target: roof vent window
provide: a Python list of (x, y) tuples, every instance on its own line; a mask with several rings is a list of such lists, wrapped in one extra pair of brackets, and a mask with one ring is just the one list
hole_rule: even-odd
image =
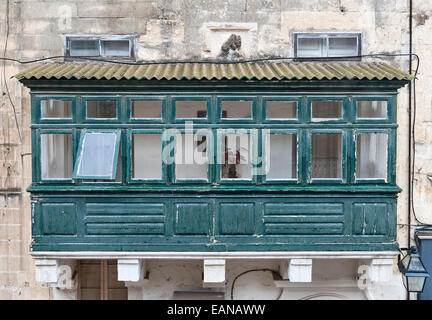
[(295, 56), (298, 58), (313, 58), (352, 57), (361, 56), (361, 33), (342, 33), (334, 34), (312, 33), (297, 33), (293, 35), (295, 41), (294, 46)]
[(96, 37), (68, 36), (66, 38), (66, 45), (65, 56), (70, 57), (98, 57), (122, 59), (135, 59), (135, 36)]

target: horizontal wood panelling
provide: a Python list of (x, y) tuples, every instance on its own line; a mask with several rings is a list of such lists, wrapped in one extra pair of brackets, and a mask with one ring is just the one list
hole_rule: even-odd
[(308, 215), (343, 214), (343, 203), (311, 203), (313, 204), (305, 203), (265, 203), (265, 215), (295, 214), (296, 215)]
[[(66, 204), (63, 198), (46, 194), (34, 198), (34, 214), (32, 250), (99, 251), (229, 251), (248, 250), (252, 251), (317, 250), (388, 250), (396, 247), (395, 231), (396, 227), (396, 200), (394, 194), (369, 195), (353, 193), (273, 193), (266, 195), (258, 193), (217, 194), (203, 193), (199, 194), (166, 192), (155, 194), (125, 194), (103, 193), (89, 197), (84, 194), (70, 196)], [(70, 217), (61, 212), (76, 213), (76, 227), (69, 234), (56, 232), (56, 225), (63, 225), (61, 216)]]
[(85, 206), (86, 210), (85, 223), (87, 233), (91, 235), (163, 235), (165, 231), (165, 214), (164, 210), (165, 206), (163, 203), (122, 203), (87, 203)]
[(108, 206), (104, 203), (90, 203), (86, 204), (86, 211), (87, 215), (98, 214), (131, 215), (137, 214), (154, 215), (164, 215), (164, 203), (146, 203), (142, 204), (136, 203), (125, 203), (110, 203)]
[(275, 223), (265, 223), (265, 233), (268, 234), (273, 235), (296, 234), (300, 235), (317, 234), (324, 234), (322, 235), (331, 234), (342, 234), (343, 230), (343, 223)]
[(344, 219), (343, 215), (334, 216), (332, 215), (323, 216), (313, 215), (306, 216), (306, 215), (274, 215), (270, 216), (264, 216), (264, 224), (271, 223), (339, 223), (337, 222), (343, 223)]
[(147, 234), (151, 235), (156, 234), (164, 235), (164, 227), (163, 223), (87, 223), (87, 230), (88, 234), (93, 235), (102, 235), (106, 234), (115, 235), (130, 235)]

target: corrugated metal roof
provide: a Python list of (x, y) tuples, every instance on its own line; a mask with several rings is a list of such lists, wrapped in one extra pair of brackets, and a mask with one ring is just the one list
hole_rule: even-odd
[(133, 65), (95, 62), (88, 63), (68, 62), (66, 63), (45, 63), (35, 65), (14, 76), (19, 80), (26, 79), (76, 79), (119, 80), (123, 79), (148, 80), (190, 80), (194, 79), (202, 80), (333, 80), (412, 80), (412, 76), (386, 63), (336, 62), (251, 62), (222, 64), (218, 63), (168, 63)]

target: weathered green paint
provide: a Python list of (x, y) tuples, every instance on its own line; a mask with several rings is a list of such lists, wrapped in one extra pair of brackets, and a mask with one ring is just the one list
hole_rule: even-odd
[[(300, 195), (278, 193), (264, 194), (243, 193), (236, 195), (210, 194), (197, 195), (190, 193), (186, 195), (182, 193), (157, 195), (153, 194), (143, 195), (134, 193), (125, 195), (99, 194), (90, 195), (80, 194), (34, 195), (33, 250), (127, 250), (135, 251), (170, 250), (195, 251), (200, 250), (236, 250), (237, 246), (243, 250), (265, 251), (284, 250), (358, 250), (360, 246), (365, 250), (392, 250), (396, 248), (394, 234), (396, 219), (396, 200), (394, 195), (372, 194), (346, 195), (342, 194)], [(52, 232), (47, 234), (45, 226), (51, 224), (61, 225), (54, 214), (46, 215), (46, 206), (60, 210), (63, 207), (71, 209), (68, 215), (70, 225), (76, 224), (77, 233), (61, 232)], [(72, 212), (76, 217), (70, 221)]]
[[(33, 182), (29, 189), (33, 203), (33, 251), (253, 251), (310, 250), (396, 250), (396, 196), (400, 189), (396, 184), (396, 89), (405, 84), (406, 80), (370, 81), (249, 81), (150, 81), (22, 80), (32, 88), (32, 140)], [(175, 101), (182, 100), (205, 100), (207, 104), (207, 119), (194, 120), (194, 130), (205, 129), (218, 137), (212, 147), (216, 159), (222, 133), (235, 128), (254, 133), (254, 151), (261, 157), (266, 153), (260, 139), (267, 133), (289, 133), (297, 135), (298, 179), (288, 181), (267, 181), (265, 176), (255, 176), (249, 181), (224, 181), (220, 179), (220, 166), (215, 164), (208, 165), (208, 181), (178, 181), (175, 176), (175, 164), (163, 164), (163, 175), (161, 180), (132, 179), (131, 140), (134, 133), (163, 133), (162, 147), (173, 141), (164, 136), (167, 129), (176, 129), (183, 134), (185, 119), (175, 119)], [(86, 130), (121, 130), (122, 182), (84, 183), (80, 179), (41, 181), (40, 176), (40, 134), (57, 132), (72, 134), (74, 166), (80, 136)], [(356, 134), (363, 132), (383, 132), (388, 134), (388, 180), (355, 180)], [(343, 146), (342, 159), (342, 178), (335, 180), (311, 180), (311, 133), (342, 133)], [(51, 97), (73, 100), (73, 118), (53, 121), (40, 118), (40, 100)], [(339, 99), (343, 101), (343, 118), (335, 121), (311, 122), (311, 100)], [(85, 118), (85, 101), (89, 99), (116, 99), (118, 106), (118, 119), (103, 121)], [(251, 100), (253, 104), (252, 119), (220, 119), (221, 102), (225, 99)], [(162, 119), (132, 119), (131, 114), (131, 102), (135, 99), (162, 100)], [(356, 104), (357, 100), (384, 100), (388, 102), (387, 119), (356, 119)], [(297, 119), (279, 120), (266, 120), (266, 103), (270, 100), (297, 101)]]

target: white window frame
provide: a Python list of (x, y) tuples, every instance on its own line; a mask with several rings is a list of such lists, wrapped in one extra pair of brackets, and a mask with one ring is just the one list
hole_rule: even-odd
[[(357, 56), (360, 58), (350, 58), (353, 59), (360, 59), (362, 47), (362, 32), (341, 32), (333, 33), (335, 32), (327, 33), (319, 32), (315, 33), (309, 32), (293, 32), (294, 46), (294, 56), (299, 59), (309, 59), (314, 58), (312, 59), (327, 58), (338, 58), (341, 56), (329, 56), (329, 38), (344, 38), (351, 37), (357, 39)], [(323, 56), (316, 56), (304, 57), (298, 55), (298, 50), (299, 46), (298, 43), (299, 39), (306, 39), (304, 38), (315, 39), (323, 39), (324, 41)]]
[[(136, 35), (103, 35), (105, 36), (97, 35), (66, 35), (64, 39), (64, 56), (69, 60), (78, 59), (83, 57), (98, 58), (105, 58), (119, 60), (131, 60), (135, 61), (136, 57)], [(71, 56), (71, 41), (78, 40), (98, 41), (99, 54), (94, 56)], [(129, 56), (112, 56), (104, 55), (103, 45), (104, 41), (129, 41)]]

